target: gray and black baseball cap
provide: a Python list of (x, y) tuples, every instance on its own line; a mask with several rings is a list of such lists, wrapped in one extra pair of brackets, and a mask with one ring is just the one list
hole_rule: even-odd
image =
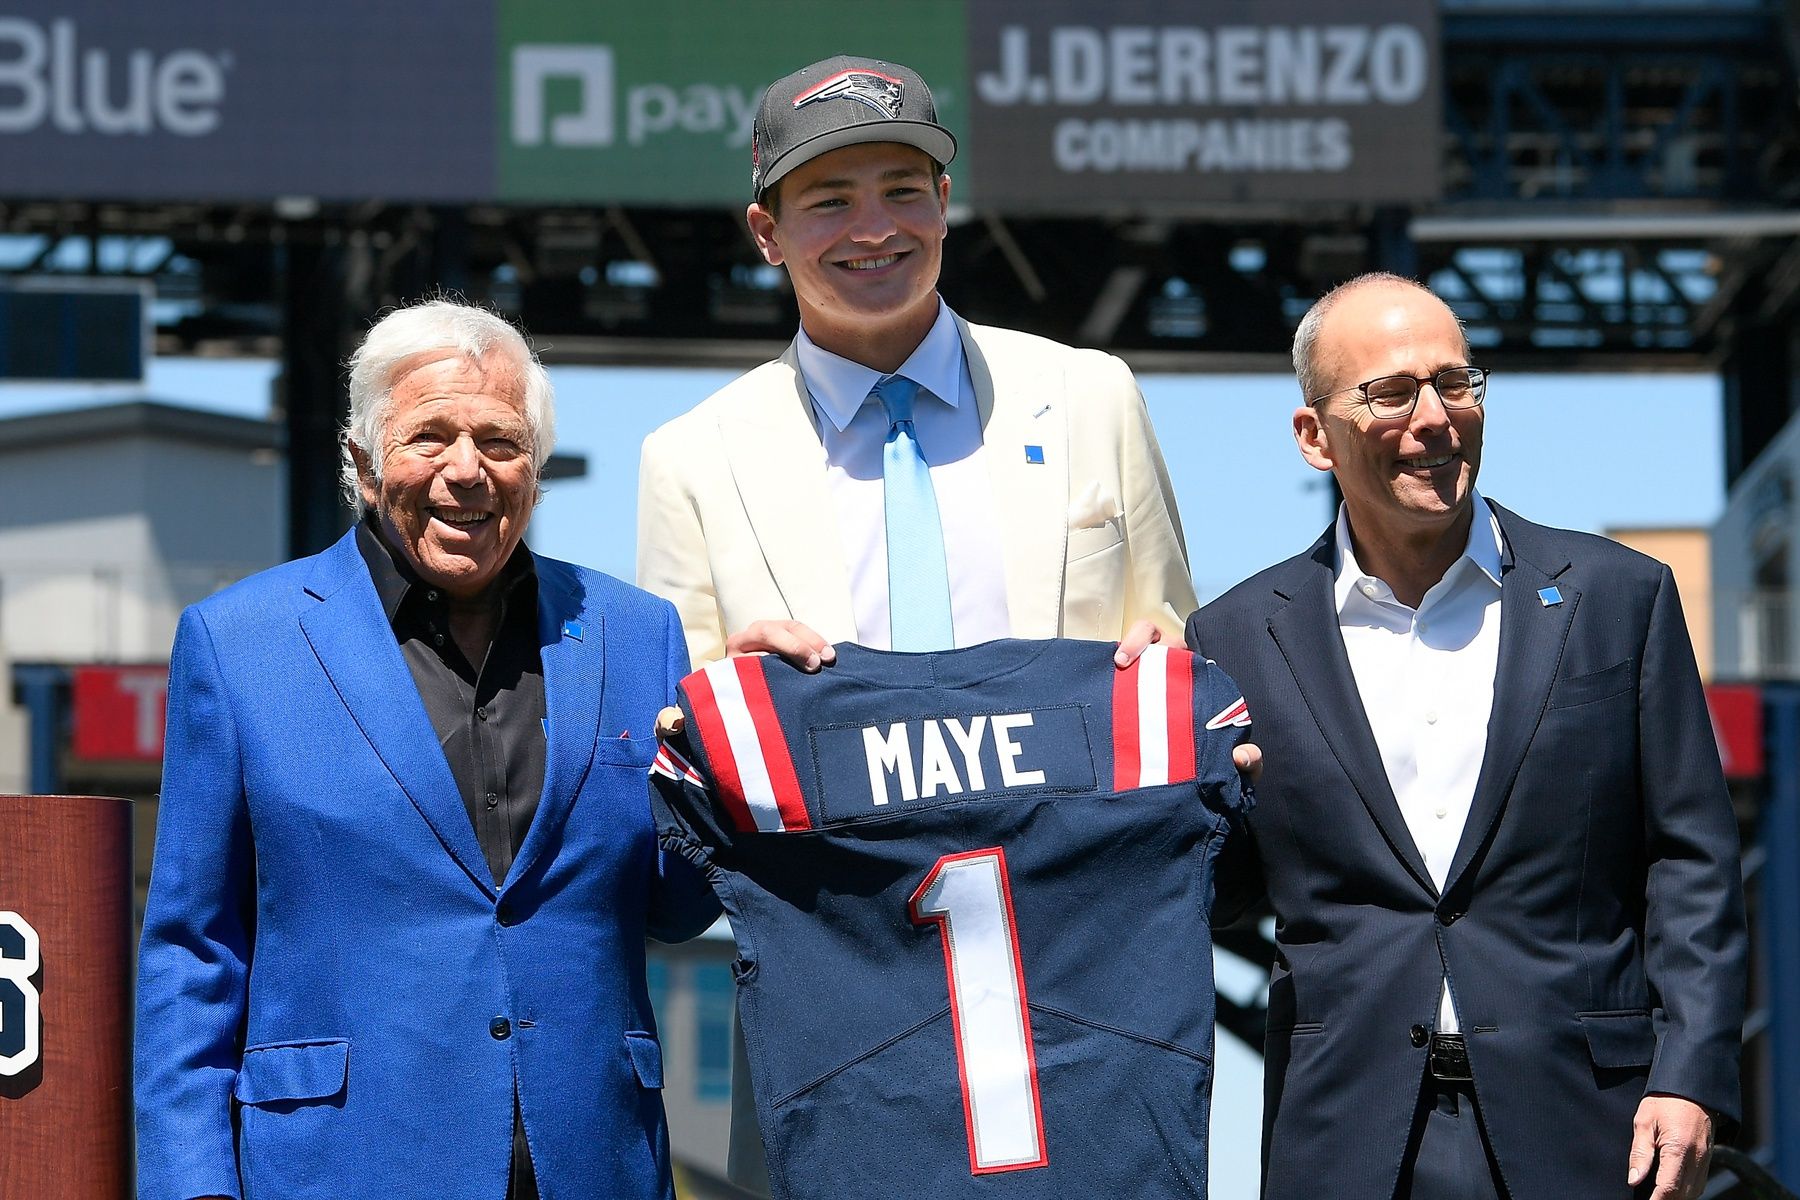
[(792, 170), (820, 155), (852, 144), (894, 142), (917, 147), (942, 166), (953, 160), (958, 145), (953, 135), (938, 123), (932, 95), (922, 78), (909, 68), (881, 60), (839, 55), (808, 66), (773, 83), (764, 93), (752, 131), (752, 195), (760, 201), (766, 190)]

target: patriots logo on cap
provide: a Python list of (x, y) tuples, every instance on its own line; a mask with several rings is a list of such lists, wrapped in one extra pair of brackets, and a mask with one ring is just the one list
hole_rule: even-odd
[(811, 103), (843, 98), (856, 101), (874, 109), (889, 119), (898, 119), (902, 108), (904, 88), (901, 80), (867, 70), (853, 69), (840, 72), (803, 91), (794, 98), (793, 107), (797, 109)]

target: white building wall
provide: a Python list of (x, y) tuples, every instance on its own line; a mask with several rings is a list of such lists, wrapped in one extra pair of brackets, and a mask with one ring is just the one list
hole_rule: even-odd
[(0, 794), (25, 794), (28, 790), (28, 725), (24, 712), (11, 701), (11, 674), (12, 658), (4, 641), (0, 639)]
[(1800, 422), (1793, 419), (1731, 487), (1725, 510), (1712, 530), (1712, 574), (1714, 590), (1715, 677), (1722, 679), (1800, 679), (1800, 607), (1789, 600), (1800, 565), (1800, 505), (1796, 504), (1795, 485), (1800, 479)]
[(27, 724), (12, 700), (10, 682), (13, 662), (86, 663), (166, 662), (181, 608), (236, 580), (281, 561), (286, 470), (272, 450), (143, 433), (114, 434), (79, 441), (9, 446), (0, 438), (0, 671), (0, 790), (21, 791), (26, 787)]
[(0, 455), (0, 637), (15, 660), (68, 662), (157, 661), (166, 659), (180, 609), (237, 578), (279, 562), (281, 479), (272, 457), (244, 449), (137, 437), (87, 446), (68, 445)]

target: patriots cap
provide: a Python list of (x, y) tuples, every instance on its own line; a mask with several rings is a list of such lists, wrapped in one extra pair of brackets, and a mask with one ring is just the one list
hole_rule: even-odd
[(953, 135), (938, 123), (932, 95), (922, 78), (909, 68), (880, 60), (840, 55), (818, 62), (778, 80), (765, 91), (752, 131), (752, 193), (759, 201), (767, 189), (797, 167), (824, 153), (850, 145), (878, 142), (895, 142), (917, 147), (942, 166), (953, 160), (958, 145)]

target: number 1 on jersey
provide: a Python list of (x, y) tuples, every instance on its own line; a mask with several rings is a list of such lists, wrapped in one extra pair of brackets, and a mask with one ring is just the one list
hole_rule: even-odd
[(977, 1175), (1047, 1166), (1033, 1043), (1004, 850), (997, 847), (940, 857), (911, 898), (908, 911), (915, 925), (937, 924), (942, 938), (972, 1173)]

